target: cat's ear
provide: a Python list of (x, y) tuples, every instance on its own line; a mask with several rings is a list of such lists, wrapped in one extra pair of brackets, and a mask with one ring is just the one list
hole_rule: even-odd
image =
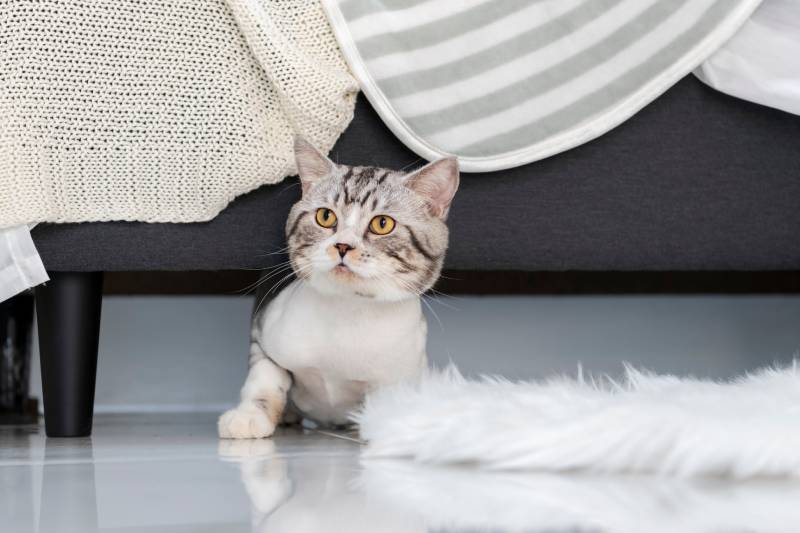
[(333, 169), (334, 165), (327, 157), (301, 136), (294, 136), (294, 152), (297, 171), (301, 182), (303, 194), (307, 192), (313, 184), (329, 175)]
[(450, 206), (459, 184), (459, 170), (457, 158), (451, 157), (435, 161), (410, 174), (404, 182), (405, 186), (413, 190), (427, 200), (432, 215), (443, 219), (447, 217)]

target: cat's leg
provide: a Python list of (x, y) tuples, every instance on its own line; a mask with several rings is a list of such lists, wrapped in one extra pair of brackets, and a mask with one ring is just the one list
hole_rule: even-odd
[(251, 366), (246, 380), (241, 392), (241, 402), (237, 407), (228, 411), (221, 416), (218, 423), (219, 437), (224, 438), (244, 439), (251, 438), (263, 438), (271, 436), (282, 417), (286, 404), (288, 391), (291, 385), (291, 377), (287, 371), (276, 364), (262, 351), (258, 342), (252, 341), (250, 358)]
[(281, 419), (279, 425), (284, 426), (289, 426), (296, 425), (300, 424), (303, 420), (303, 415), (290, 399), (287, 402)]

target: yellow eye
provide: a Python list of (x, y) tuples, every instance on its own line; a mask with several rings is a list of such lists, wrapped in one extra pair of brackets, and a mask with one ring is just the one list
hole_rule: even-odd
[(316, 213), (316, 222), (322, 227), (326, 228), (330, 228), (334, 226), (337, 221), (337, 217), (331, 209), (325, 208), (319, 208)]
[(370, 221), (369, 228), (372, 233), (379, 235), (386, 235), (392, 232), (395, 227), (396, 223), (394, 219), (385, 215), (380, 215), (375, 217)]

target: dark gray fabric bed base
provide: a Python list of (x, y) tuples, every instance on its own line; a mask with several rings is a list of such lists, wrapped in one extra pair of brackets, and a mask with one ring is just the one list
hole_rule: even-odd
[[(800, 270), (800, 117), (741, 101), (715, 92), (689, 76), (626, 123), (601, 138), (563, 154), (522, 167), (496, 173), (465, 175), (451, 212), (451, 247), (446, 266), (451, 269), (553, 271), (566, 270)], [(280, 185), (266, 186), (235, 201), (217, 219), (204, 224), (93, 223), (37, 226), (33, 233), (47, 269), (59, 271), (213, 270), (269, 267), (282, 257), (267, 254), (283, 246), (284, 217), (300, 192), (292, 178)], [(341, 162), (403, 167), (418, 160), (393, 137), (362, 97), (353, 122), (331, 154)]]

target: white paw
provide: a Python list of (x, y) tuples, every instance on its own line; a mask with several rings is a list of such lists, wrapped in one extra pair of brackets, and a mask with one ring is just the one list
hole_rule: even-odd
[(240, 406), (224, 413), (220, 418), (218, 422), (218, 430), (220, 438), (241, 439), (250, 439), (270, 437), (274, 433), (275, 425), (267, 415), (265, 411), (255, 406)]

